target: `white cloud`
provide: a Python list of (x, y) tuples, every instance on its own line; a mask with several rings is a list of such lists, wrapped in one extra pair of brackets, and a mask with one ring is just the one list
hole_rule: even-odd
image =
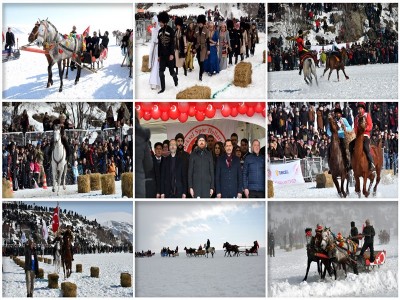
[(179, 231), (179, 234), (184, 235), (189, 235), (195, 233), (203, 232), (207, 232), (211, 230), (211, 228), (209, 225), (205, 224), (200, 224), (197, 226), (193, 226), (181, 228)]

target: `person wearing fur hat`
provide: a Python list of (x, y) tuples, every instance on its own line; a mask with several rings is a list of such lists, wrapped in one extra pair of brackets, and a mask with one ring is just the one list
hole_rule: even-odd
[(351, 221), (351, 229), (350, 233), (351, 239), (353, 242), (357, 244), (358, 247), (359, 244), (359, 240), (358, 235), (359, 235), (357, 227), (355, 226), (355, 222), (353, 221)]
[(207, 150), (206, 143), (206, 134), (199, 134), (197, 140), (197, 146), (190, 155), (189, 160), (188, 180), (188, 184), (190, 195), (194, 198), (210, 198), (215, 191), (214, 182), (214, 167), (213, 158), (211, 152)]
[(159, 74), (161, 86), (161, 90), (157, 93), (163, 93), (165, 90), (165, 77), (164, 73), (166, 68), (168, 68), (170, 74), (174, 81), (175, 86), (179, 85), (178, 84), (178, 78), (174, 70), (175, 66), (174, 54), (175, 48), (174, 43), (175, 37), (173, 29), (168, 25), (169, 17), (168, 13), (164, 11), (159, 13), (158, 20), (160, 25), (160, 29), (158, 33), (158, 50), (159, 70)]
[(158, 33), (160, 28), (157, 16), (153, 16), (152, 21), (151, 35), (150, 44), (149, 63), (149, 67), (151, 70), (149, 82), (151, 89), (154, 90), (159, 89), (161, 86), (160, 78), (159, 73), (158, 49)]
[(187, 76), (187, 71), (185, 63), (186, 54), (187, 50), (187, 43), (183, 28), (183, 19), (179, 17), (176, 17), (175, 22), (176, 27), (175, 32), (175, 38), (174, 42), (175, 48), (175, 61), (176, 65), (175, 66), (176, 73), (178, 76), (178, 68), (183, 68), (184, 70), (184, 75)]
[(204, 72), (204, 62), (207, 58), (210, 52), (210, 47), (209, 34), (208, 30), (205, 25), (206, 23), (206, 19), (205, 15), (199, 15), (197, 19), (197, 26), (195, 31), (194, 38), (193, 53), (197, 54), (197, 59), (200, 67), (199, 74), (199, 80), (202, 81), (202, 76)]
[(363, 230), (362, 235), (364, 238), (364, 243), (361, 249), (361, 251), (359, 255), (359, 259), (362, 260), (364, 252), (369, 248), (370, 252), (370, 262), (373, 263), (375, 259), (374, 256), (374, 241), (375, 231), (373, 227), (370, 223), (370, 219), (366, 219), (365, 224), (366, 225)]
[[(364, 133), (364, 137), (363, 148), (364, 152), (366, 155), (369, 165), (369, 169), (371, 172), (375, 172), (375, 168), (372, 156), (370, 152), (370, 138), (373, 125), (371, 114), (366, 111), (366, 106), (365, 102), (359, 102), (357, 105), (358, 114), (355, 118), (354, 123), (354, 131), (357, 136), (358, 123), (360, 118), (365, 118), (366, 120), (366, 127)], [(353, 155), (355, 144), (355, 138), (349, 145), (350, 152), (351, 156)]]

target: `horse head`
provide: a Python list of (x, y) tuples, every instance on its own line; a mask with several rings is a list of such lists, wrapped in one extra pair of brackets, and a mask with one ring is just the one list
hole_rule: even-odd
[(359, 134), (363, 134), (365, 132), (366, 126), (366, 118), (364, 116), (360, 116), (358, 119), (358, 124), (357, 133)]
[(330, 124), (330, 129), (332, 133), (333, 134), (337, 134), (339, 130), (339, 126), (338, 126), (336, 121), (335, 120), (334, 116), (331, 114), (328, 115), (329, 126)]
[(29, 35), (28, 40), (29, 43), (32, 43), (37, 39), (40, 25), (40, 21), (38, 21), (36, 22), (34, 27)]
[(39, 22), (39, 26), (37, 30), (36, 37), (36, 45), (41, 48), (48, 38), (48, 25), (47, 20), (42, 20)]
[(54, 143), (58, 143), (61, 142), (61, 130), (59, 126), (55, 126), (54, 128), (53, 135), (53, 139)]
[(333, 243), (334, 241), (332, 234), (330, 230), (330, 228), (325, 228), (323, 232), (322, 233), (321, 247), (323, 250), (327, 250), (327, 247)]

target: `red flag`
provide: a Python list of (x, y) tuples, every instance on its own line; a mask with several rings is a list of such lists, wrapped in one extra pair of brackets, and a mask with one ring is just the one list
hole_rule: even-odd
[(88, 28), (84, 31), (82, 35), (83, 37), (87, 37), (89, 35), (90, 31), (90, 26), (88, 26)]
[(59, 225), (59, 208), (58, 206), (54, 209), (52, 225), (52, 229), (54, 233), (58, 231)]

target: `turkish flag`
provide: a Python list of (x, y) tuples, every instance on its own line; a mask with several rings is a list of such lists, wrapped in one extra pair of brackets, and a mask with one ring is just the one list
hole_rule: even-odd
[(90, 32), (90, 26), (88, 26), (88, 28), (84, 31), (82, 35), (84, 36), (82, 37), (86, 37), (89, 36)]
[(54, 209), (52, 225), (52, 229), (54, 233), (58, 231), (59, 225), (59, 208), (58, 206)]

